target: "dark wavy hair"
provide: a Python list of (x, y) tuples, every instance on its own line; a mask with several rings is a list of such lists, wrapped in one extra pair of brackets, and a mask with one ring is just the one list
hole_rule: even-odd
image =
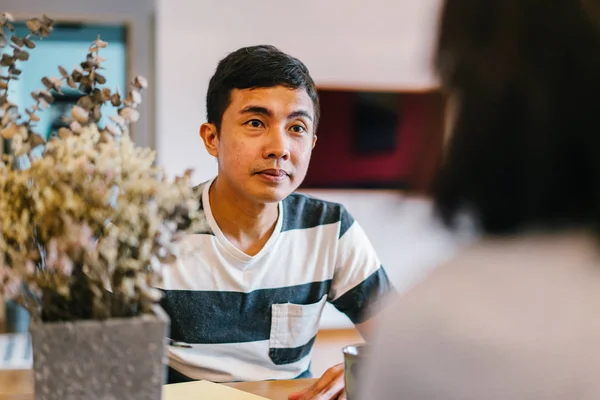
[(452, 226), (463, 210), (472, 212), (484, 233), (496, 235), (510, 234), (530, 230), (554, 230), (576, 228), (591, 228), (600, 233), (600, 32), (598, 21), (600, 0), (447, 0), (442, 12), (435, 64), (445, 88), (457, 106), (445, 160), (434, 186), (434, 198), (437, 209), (446, 223)]

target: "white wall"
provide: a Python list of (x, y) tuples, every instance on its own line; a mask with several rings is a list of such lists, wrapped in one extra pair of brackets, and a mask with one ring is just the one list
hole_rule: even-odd
[[(435, 87), (437, 83), (431, 68), (431, 57), (441, 0), (307, 0), (300, 2), (285, 0), (223, 1), (157, 0), (157, 146), (159, 163), (172, 173), (180, 173), (187, 168), (194, 167), (196, 183), (211, 178), (216, 172), (216, 163), (206, 152), (198, 135), (198, 128), (205, 118), (205, 96), (209, 79), (220, 59), (241, 46), (266, 43), (275, 45), (305, 62), (318, 85), (330, 87), (381, 88), (420, 90)], [(456, 248), (456, 241), (431, 220), (430, 205), (423, 200), (405, 199), (397, 192), (360, 192), (318, 191), (311, 194), (343, 203), (365, 229), (398, 289), (403, 289)], [(322, 326), (348, 326), (347, 318), (338, 316), (328, 308)]]
[(197, 181), (207, 180), (217, 172), (215, 164), (205, 151), (198, 136), (198, 128), (205, 118), (205, 96), (209, 79), (220, 58), (242, 46), (265, 43), (272, 44), (304, 61), (317, 84), (323, 86), (345, 86), (420, 90), (437, 86), (430, 64), (431, 52), (435, 37), (440, 0), (305, 0), (301, 2), (286, 0), (201, 0), (157, 0), (156, 35), (157, 135), (156, 144), (159, 162), (173, 172), (179, 173), (190, 167), (195, 167)]

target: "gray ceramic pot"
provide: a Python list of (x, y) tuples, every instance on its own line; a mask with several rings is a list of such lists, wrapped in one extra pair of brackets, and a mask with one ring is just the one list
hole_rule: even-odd
[(29, 323), (32, 342), (36, 400), (132, 400), (137, 399), (160, 400), (166, 377), (166, 362), (167, 352), (166, 339), (170, 322), (168, 316), (161, 308), (157, 308), (154, 315), (117, 319), (51, 323)]

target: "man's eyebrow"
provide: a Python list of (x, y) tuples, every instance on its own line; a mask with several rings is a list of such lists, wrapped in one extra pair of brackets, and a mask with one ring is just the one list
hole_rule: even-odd
[(266, 108), (261, 106), (249, 105), (241, 110), (240, 113), (245, 114), (260, 114), (271, 117), (273, 114), (270, 110)]
[[(240, 114), (259, 114), (271, 117), (273, 116), (273, 112), (266, 107), (253, 105), (250, 105), (240, 110)], [(308, 111), (304, 110), (297, 110), (288, 114), (287, 118), (290, 119), (301, 117), (305, 117), (311, 121), (314, 120), (312, 116)]]
[(304, 110), (296, 110), (288, 115), (288, 119), (291, 119), (299, 117), (305, 117), (309, 119), (311, 122), (313, 119), (313, 118), (309, 112)]

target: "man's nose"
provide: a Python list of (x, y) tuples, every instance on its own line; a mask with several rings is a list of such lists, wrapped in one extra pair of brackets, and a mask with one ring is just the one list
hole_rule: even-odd
[(290, 155), (286, 132), (282, 129), (276, 129), (278, 130), (271, 131), (269, 135), (269, 141), (265, 149), (263, 157), (267, 158), (289, 160)]

